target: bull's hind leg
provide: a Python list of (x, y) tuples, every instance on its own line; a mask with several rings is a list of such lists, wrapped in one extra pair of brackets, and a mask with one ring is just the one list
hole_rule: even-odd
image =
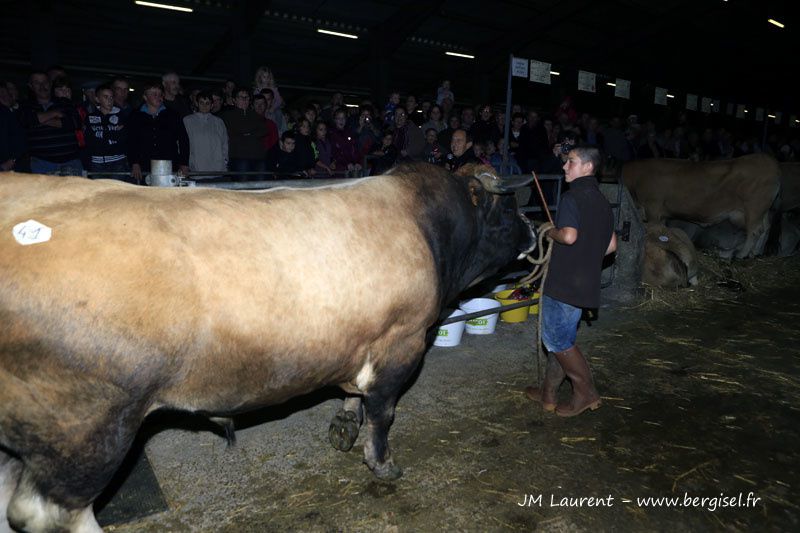
[(22, 465), (20, 461), (0, 450), (0, 533), (6, 533), (11, 531), (6, 514), (9, 503), (17, 487)]
[(329, 426), (329, 439), (333, 447), (341, 451), (349, 451), (354, 444), (358, 436), (363, 419), (362, 408), (362, 401), (360, 396), (350, 396), (345, 399), (343, 406), (335, 414)]
[(8, 523), (17, 530), (33, 533), (59, 531), (68, 531), (72, 533), (101, 533), (102, 531), (95, 519), (91, 501), (86, 502), (82, 505), (67, 506), (54, 500), (46, 495), (38, 488), (38, 484), (27, 468), (23, 468), (19, 481), (8, 507)]

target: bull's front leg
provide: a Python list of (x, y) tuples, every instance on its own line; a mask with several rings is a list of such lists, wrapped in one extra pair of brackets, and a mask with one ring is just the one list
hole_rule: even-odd
[(7, 509), (13, 495), (16, 490), (22, 466), (20, 461), (0, 450), (0, 532), (10, 531), (10, 526), (7, 520)]
[(363, 419), (362, 408), (362, 401), (360, 396), (350, 396), (345, 399), (342, 407), (335, 414), (331, 421), (329, 428), (329, 440), (334, 448), (341, 451), (349, 451), (353, 446), (358, 436)]

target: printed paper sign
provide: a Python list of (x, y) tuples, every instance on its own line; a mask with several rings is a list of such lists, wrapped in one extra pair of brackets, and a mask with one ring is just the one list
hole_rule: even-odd
[(660, 105), (667, 105), (667, 88), (656, 87), (655, 92), (654, 103)]
[(513, 57), (512, 62), (512, 76), (517, 77), (528, 78), (528, 59)]
[(614, 95), (621, 98), (630, 99), (630, 80), (628, 80), (617, 78), (615, 84)]
[(551, 85), (551, 64), (532, 60), (530, 62), (530, 81)]
[(579, 69), (578, 84), (578, 89), (582, 91), (596, 93), (596, 73), (580, 70)]
[(703, 97), (701, 100), (701, 110), (703, 113), (707, 113), (707, 114), (711, 112), (711, 99), (707, 97)]
[(712, 112), (715, 113), (720, 113), (721, 111), (721, 104), (720, 100), (716, 99), (715, 99), (713, 100), (712, 101)]
[(694, 94), (687, 94), (686, 101), (686, 109), (688, 110), (697, 111), (698, 96)]
[(737, 106), (736, 113), (736, 118), (743, 119), (745, 118), (746, 110), (746, 108), (744, 104), (740, 104)]
[(764, 117), (765, 111), (764, 113), (764, 108), (758, 107), (756, 109), (755, 120), (760, 122), (764, 121)]
[(29, 245), (46, 242), (50, 240), (52, 235), (52, 229), (34, 220), (30, 220), (20, 223), (14, 226), (12, 233), (16, 241), (22, 245)]

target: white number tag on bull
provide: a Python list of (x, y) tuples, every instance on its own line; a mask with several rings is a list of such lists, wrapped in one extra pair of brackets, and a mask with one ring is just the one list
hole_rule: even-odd
[(29, 245), (46, 242), (50, 240), (52, 236), (52, 229), (34, 220), (29, 220), (15, 225), (12, 231), (14, 237), (19, 244), (24, 245)]

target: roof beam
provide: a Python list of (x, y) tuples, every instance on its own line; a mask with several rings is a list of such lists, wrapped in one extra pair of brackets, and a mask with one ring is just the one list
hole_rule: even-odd
[(191, 70), (191, 74), (196, 76), (203, 75), (220, 57), (224, 55), (235, 42), (249, 39), (252, 35), (261, 19), (265, 10), (270, 6), (272, 0), (245, 0), (241, 7), (230, 15), (231, 20), (226, 30), (214, 43)]
[(347, 58), (325, 72), (314, 80), (314, 84), (321, 85), (343, 77), (362, 66), (365, 61), (377, 58), (388, 60), (416, 30), (425, 19), (439, 12), (445, 0), (435, 0), (433, 1), (415, 1), (405, 3), (393, 14), (387, 19), (369, 29), (368, 43), (357, 56)]

